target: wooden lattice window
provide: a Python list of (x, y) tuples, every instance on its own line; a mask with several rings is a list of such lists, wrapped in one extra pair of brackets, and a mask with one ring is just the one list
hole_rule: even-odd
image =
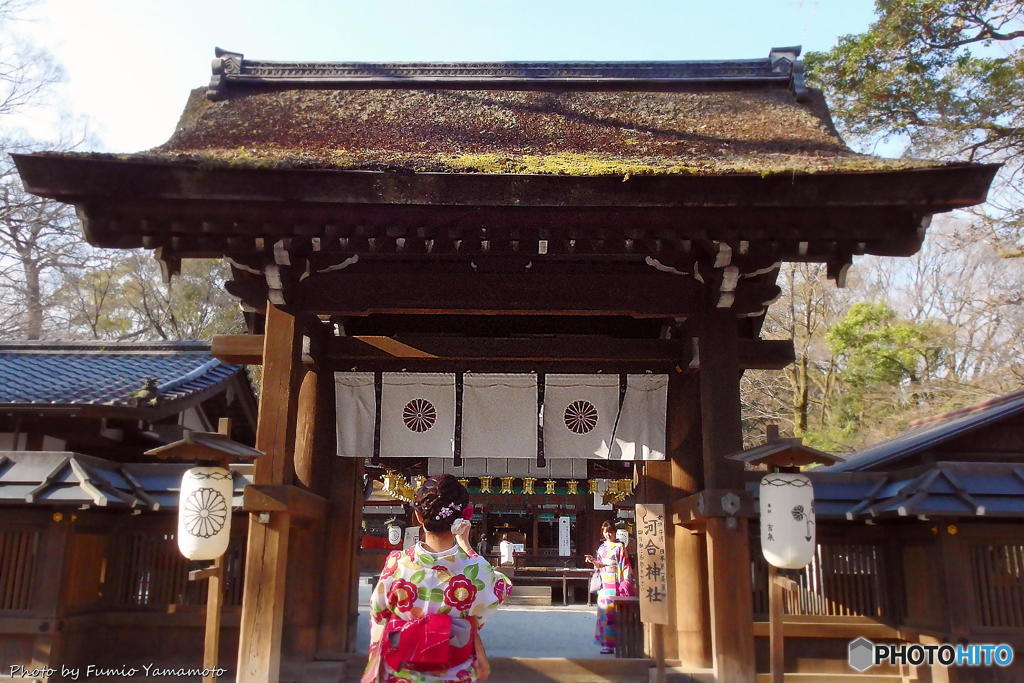
[(979, 625), (986, 627), (1017, 629), (1024, 628), (1024, 545), (985, 545), (977, 544), (969, 547)]
[[(877, 618), (890, 616), (888, 593), (886, 587), (883, 546), (874, 544), (818, 543), (812, 562), (804, 570), (785, 571), (780, 573), (796, 582), (800, 588), (784, 593), (784, 612), (791, 615), (839, 616), (867, 616)], [(753, 606), (755, 613), (766, 614), (768, 610), (767, 587), (767, 565), (759, 549), (755, 546), (752, 550)]]
[(9, 611), (28, 610), (31, 606), (33, 580), (35, 575), (40, 535), (39, 531), (30, 529), (9, 529), (0, 529), (0, 611)]
[[(206, 582), (190, 582), (187, 573), (198, 566), (183, 557), (178, 549), (174, 533), (126, 533), (119, 538), (120, 551), (117, 556), (120, 566), (111, 576), (112, 585), (108, 589), (113, 605), (122, 608), (159, 607), (167, 605), (199, 606), (205, 604), (207, 592)], [(234, 536), (225, 557), (225, 585), (224, 606), (241, 605), (244, 570), (244, 536)]]

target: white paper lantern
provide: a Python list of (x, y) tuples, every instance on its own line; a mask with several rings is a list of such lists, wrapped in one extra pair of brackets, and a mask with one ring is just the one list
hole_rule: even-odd
[(810, 480), (802, 474), (774, 473), (764, 476), (760, 483), (760, 521), (762, 553), (767, 561), (778, 568), (797, 569), (805, 567), (813, 558), (815, 547), (815, 519), (813, 487)]
[(388, 540), (392, 546), (398, 545), (402, 541), (403, 535), (403, 528), (396, 523), (392, 523), (387, 526)]
[(179, 549), (184, 556), (192, 560), (212, 560), (223, 555), (228, 546), (230, 538), (231, 506), (233, 491), (232, 475), (228, 470), (218, 467), (196, 467), (188, 469), (183, 476), (180, 489), (177, 541)]
[(629, 541), (629, 532), (625, 529), (616, 529), (616, 539), (624, 545), (628, 545)]

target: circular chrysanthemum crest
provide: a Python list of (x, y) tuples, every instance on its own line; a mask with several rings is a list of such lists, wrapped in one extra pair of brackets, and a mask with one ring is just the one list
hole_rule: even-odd
[(424, 432), (432, 428), (436, 422), (437, 414), (433, 405), (428, 401), (421, 398), (416, 398), (405, 405), (403, 412), (403, 421), (407, 428), (415, 432)]
[(184, 527), (192, 535), (203, 538), (209, 538), (216, 535), (224, 528), (229, 512), (229, 507), (223, 495), (217, 490), (207, 487), (203, 487), (195, 490), (186, 500), (184, 508)]
[(577, 434), (584, 434), (593, 430), (596, 426), (598, 422), (599, 416), (597, 408), (590, 402), (585, 400), (578, 400), (569, 404), (565, 410), (564, 415), (564, 420), (567, 428)]

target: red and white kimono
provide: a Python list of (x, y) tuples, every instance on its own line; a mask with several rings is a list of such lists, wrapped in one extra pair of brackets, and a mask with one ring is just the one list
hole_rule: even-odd
[(445, 551), (435, 553), (426, 550), (420, 542), (405, 551), (395, 551), (390, 554), (370, 601), (371, 626), (369, 660), (362, 682), (378, 681), (389, 683), (462, 683), (475, 681), (477, 676), (472, 648), (451, 648), (452, 656), (459, 658), (464, 654), (468, 655), (463, 661), (449, 662), (446, 668), (434, 671), (403, 669), (396, 670), (389, 666), (382, 641), (388, 633), (411, 631), (426, 623), (430, 615), (447, 615), (461, 628), (478, 629), (495, 610), (506, 601), (511, 591), (511, 583), (507, 576), (497, 571), (480, 555), (469, 556), (457, 546)]

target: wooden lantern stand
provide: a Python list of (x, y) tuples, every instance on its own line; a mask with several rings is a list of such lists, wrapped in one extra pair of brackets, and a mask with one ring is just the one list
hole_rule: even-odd
[[(182, 440), (149, 450), (145, 453), (164, 460), (173, 460), (192, 463), (198, 466), (220, 467), (230, 471), (231, 462), (263, 455), (260, 451), (230, 439), (231, 424), (229, 418), (220, 418), (217, 433), (201, 432), (189, 432)], [(213, 560), (209, 567), (188, 572), (189, 581), (207, 580), (207, 595), (203, 663), (203, 667), (208, 673), (202, 677), (203, 683), (215, 683), (217, 676), (213, 673), (217, 668), (224, 586), (224, 555)]]

